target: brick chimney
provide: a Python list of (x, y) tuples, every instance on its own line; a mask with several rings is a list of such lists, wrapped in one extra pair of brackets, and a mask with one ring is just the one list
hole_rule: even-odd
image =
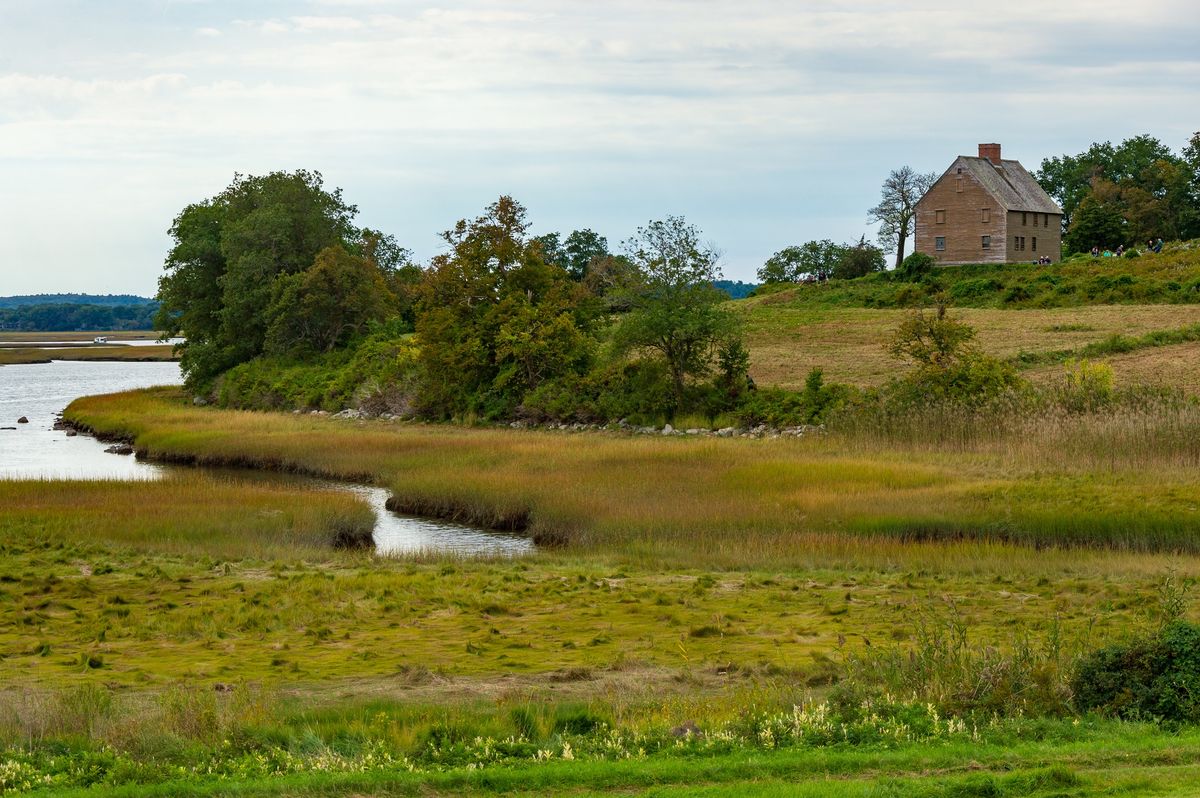
[(978, 145), (978, 154), (980, 158), (987, 158), (994, 166), (999, 166), (1001, 159), (1001, 145), (998, 143), (982, 143)]

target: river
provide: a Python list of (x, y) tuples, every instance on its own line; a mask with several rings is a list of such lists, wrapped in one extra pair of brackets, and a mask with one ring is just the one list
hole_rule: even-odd
[[(54, 361), (48, 364), (21, 364), (0, 366), (0, 479), (97, 479), (158, 480), (180, 466), (162, 465), (106, 452), (107, 446), (86, 435), (69, 436), (66, 431), (53, 429), (55, 418), (75, 397), (123, 391), (159, 385), (178, 385), (181, 381), (177, 362), (100, 362)], [(374, 533), (377, 553), (388, 555), (437, 551), (470, 556), (491, 555), (516, 556), (533, 551), (533, 543), (524, 536), (502, 534), (458, 524), (392, 513), (383, 506), (389, 493), (377, 486), (302, 478), (267, 472), (238, 472), (216, 468), (209, 472), (224, 479), (287, 481), (320, 490), (345, 490), (360, 496), (370, 504), (377, 518)], [(16, 423), (24, 416), (29, 423)]]

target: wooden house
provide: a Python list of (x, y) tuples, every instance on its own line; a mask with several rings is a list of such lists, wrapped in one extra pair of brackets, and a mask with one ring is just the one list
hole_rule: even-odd
[(1061, 209), (1017, 160), (1002, 160), (1000, 143), (980, 144), (978, 157), (959, 156), (917, 203), (915, 221), (915, 250), (931, 255), (939, 264), (1036, 262), (1044, 256), (1057, 263), (1061, 256)]

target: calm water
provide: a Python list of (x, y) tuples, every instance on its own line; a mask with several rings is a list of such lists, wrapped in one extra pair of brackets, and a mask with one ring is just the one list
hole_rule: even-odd
[[(156, 385), (180, 384), (179, 364), (168, 362), (131, 363), (56, 361), (49, 364), (0, 365), (0, 427), (17, 427), (13, 430), (0, 430), (0, 478), (51, 478), (156, 479), (163, 473), (162, 467), (137, 461), (133, 458), (104, 453), (106, 446), (86, 436), (68, 437), (65, 432), (51, 429), (56, 415), (78, 396), (117, 392)], [(28, 424), (16, 424), (22, 415), (30, 419)]]
[[(56, 340), (34, 341), (19, 340), (13, 341), (0, 342), (0, 348), (67, 348), (88, 347), (96, 345), (89, 341), (60, 341)], [(110, 346), (114, 345), (133, 346), (154, 346), (181, 343), (184, 338), (172, 338), (161, 341), (153, 339), (140, 339), (134, 340), (130, 339), (110, 338), (104, 345)]]
[[(64, 431), (52, 429), (55, 418), (75, 397), (156, 386), (180, 384), (179, 364), (156, 362), (140, 363), (56, 361), (49, 364), (0, 365), (0, 426), (16, 429), (0, 429), (0, 479), (159, 479), (173, 468), (104, 452), (107, 446), (85, 435), (70, 437)], [(319, 489), (352, 491), (370, 504), (376, 513), (375, 543), (380, 554), (398, 554), (425, 551), (447, 551), (467, 555), (520, 555), (534, 550), (529, 538), (495, 533), (462, 525), (396, 514), (386, 509), (387, 490), (373, 486), (300, 479), (276, 473), (213, 471), (220, 478), (297, 482)], [(16, 423), (21, 416), (28, 417), (28, 424)]]

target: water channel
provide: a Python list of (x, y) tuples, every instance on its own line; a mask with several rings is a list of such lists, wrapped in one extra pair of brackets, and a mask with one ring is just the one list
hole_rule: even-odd
[[(158, 464), (106, 452), (107, 445), (85, 435), (70, 436), (66, 431), (53, 429), (55, 418), (76, 397), (161, 385), (178, 385), (181, 380), (178, 364), (169, 362), (101, 362), (55, 361), (48, 364), (20, 364), (0, 366), (0, 479), (96, 479), (157, 480), (182, 467)], [(258, 471), (248, 472), (214, 469), (209, 471), (217, 478), (256, 481), (284, 481), (318, 490), (341, 490), (355, 493), (369, 503), (376, 515), (374, 535), (377, 553), (388, 555), (436, 551), (472, 556), (491, 555), (515, 556), (533, 551), (533, 542), (526, 537), (497, 533), (464, 525), (392, 513), (383, 506), (389, 493), (378, 486), (313, 479)], [(16, 423), (23, 416), (29, 423)]]

